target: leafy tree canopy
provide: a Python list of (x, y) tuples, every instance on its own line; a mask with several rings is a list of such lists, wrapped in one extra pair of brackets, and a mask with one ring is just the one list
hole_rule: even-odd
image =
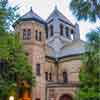
[(99, 18), (100, 20), (100, 0), (71, 0), (70, 6), (70, 10), (71, 9), (73, 14), (75, 15), (78, 20), (82, 20), (82, 19), (91, 21), (92, 22), (97, 22), (95, 21)]
[(87, 34), (87, 38), (86, 49), (85, 48), (86, 52), (83, 56), (83, 65), (81, 69), (80, 76), (80, 84), (81, 84), (79, 92), (79, 100), (99, 100), (100, 98), (99, 99), (100, 95), (100, 31), (99, 30), (93, 31)]
[[(35, 79), (33, 74), (32, 71), (32, 66), (30, 65), (29, 64), (23, 48), (22, 47), (21, 43), (20, 42), (14, 33), (11, 33), (6, 30), (10, 28), (8, 27), (7, 29), (6, 27), (11, 24), (9, 23), (10, 19), (12, 20), (12, 23), (14, 19), (12, 19), (14, 17), (13, 14), (14, 12), (15, 14), (15, 9), (13, 13), (10, 13), (12, 12), (12, 8), (10, 7), (7, 7), (8, 1), (6, 0), (0, 0), (0, 100), (6, 100), (9, 95), (11, 95), (11, 90), (14, 90), (16, 93), (16, 90), (18, 86), (19, 83), (20, 85), (23, 81), (24, 80), (28, 80), (30, 82), (30, 86), (34, 85), (34, 79)], [(11, 8), (11, 11), (9, 9)]]
[[(4, 19), (1, 20), (6, 21), (3, 23), (5, 27), (5, 29), (9, 31), (12, 26), (12, 25), (19, 18), (19, 14), (17, 12), (19, 8), (18, 6), (14, 6), (14, 7), (11, 6), (8, 4), (8, 0), (0, 0), (0, 15), (4, 15), (0, 17), (4, 17)], [(5, 15), (5, 16), (4, 16)]]

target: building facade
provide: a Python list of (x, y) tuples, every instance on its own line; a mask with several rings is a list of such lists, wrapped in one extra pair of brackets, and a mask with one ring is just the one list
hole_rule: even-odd
[(31, 9), (30, 10), (30, 11), (21, 17), (14, 25), (15, 30), (17, 35), (23, 44), (23, 46), (25, 49), (30, 64), (32, 64), (33, 71), (36, 77), (36, 86), (32, 88), (32, 97), (28, 97), (27, 93), (26, 92), (24, 96), (23, 94), (22, 100), (30, 100), (30, 98), (33, 100), (73, 100), (74, 97), (76, 92), (79, 85), (79, 77), (78, 79), (81, 64), (80, 57), (80, 55), (84, 53), (84, 43), (80, 38), (79, 25), (76, 23), (74, 26), (56, 7), (55, 8), (46, 21), (45, 21)]

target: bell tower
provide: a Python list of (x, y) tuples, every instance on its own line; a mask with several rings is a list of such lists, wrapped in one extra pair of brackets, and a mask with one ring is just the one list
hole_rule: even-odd
[(80, 40), (79, 25), (76, 23), (74, 26), (67, 17), (65, 17), (58, 9), (56, 5), (55, 8), (48, 18), (47, 21), (48, 30), (47, 37), (48, 35), (47, 40), (47, 42), (50, 47), (53, 48), (54, 51), (56, 55), (56, 58), (58, 54), (60, 54), (61, 49), (66, 45), (68, 45), (74, 41), (79, 40)]
[[(43, 80), (43, 69), (45, 61), (45, 51), (44, 53), (45, 47), (45, 45), (46, 41), (45, 43), (46, 38), (45, 40), (46, 28), (45, 30), (46, 26), (46, 22), (32, 10), (32, 7), (29, 12), (28, 12), (24, 15), (14, 24), (15, 30), (17, 34), (18, 37), (22, 43), (27, 55), (29, 62), (32, 66), (33, 73), (34, 73), (36, 77), (36, 81), (37, 83), (34, 89), (33, 90), (32, 95), (33, 95), (35, 96), (31, 98), (34, 99), (39, 99), (42, 95), (44, 98), (43, 100), (45, 99), (45, 95), (41, 93), (44, 93), (45, 90), (38, 84), (41, 84), (42, 86)], [(26, 94), (24, 92), (23, 94), (25, 94), (24, 97), (21, 98), (24, 98), (26, 100), (31, 100), (26, 98), (28, 98), (27, 95), (27, 91)], [(41, 95), (38, 95), (39, 94)]]

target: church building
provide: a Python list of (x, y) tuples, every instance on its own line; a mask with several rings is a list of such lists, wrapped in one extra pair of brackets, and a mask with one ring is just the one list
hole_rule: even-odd
[(29, 62), (32, 66), (33, 73), (35, 74), (36, 79), (36, 83), (35, 87), (32, 88), (31, 96), (27, 95), (27, 91), (26, 94), (25, 92), (21, 100), (73, 100), (77, 90), (79, 86), (79, 75), (81, 64), (81, 56), (84, 52), (84, 45), (85, 45), (84, 41), (80, 39), (80, 34), (79, 25), (76, 23), (74, 26), (71, 22), (71, 21), (60, 12), (56, 6), (53, 11), (47, 19), (46, 21), (44, 20), (31, 9), (26, 14), (19, 18), (14, 25), (15, 30), (17, 35), (21, 41), (26, 52)]

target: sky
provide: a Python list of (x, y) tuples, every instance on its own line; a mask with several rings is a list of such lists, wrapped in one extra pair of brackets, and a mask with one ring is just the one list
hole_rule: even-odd
[(73, 14), (72, 13), (69, 7), (69, 4), (71, 0), (8, 0), (10, 5), (14, 6), (17, 5), (20, 7), (19, 11), (18, 11), (20, 15), (24, 15), (26, 13), (30, 10), (30, 7), (32, 7), (33, 11), (43, 18), (45, 21), (47, 18), (53, 10), (55, 7), (56, 6), (58, 7), (59, 11), (60, 11), (74, 24), (77, 22), (79, 24), (80, 28), (81, 39), (83, 39), (84, 41), (86, 33), (90, 32), (90, 31), (95, 29), (96, 27), (100, 26), (100, 20), (96, 20), (98, 21), (96, 23), (92, 23), (87, 21), (88, 22), (84, 21), (77, 21), (77, 20)]

